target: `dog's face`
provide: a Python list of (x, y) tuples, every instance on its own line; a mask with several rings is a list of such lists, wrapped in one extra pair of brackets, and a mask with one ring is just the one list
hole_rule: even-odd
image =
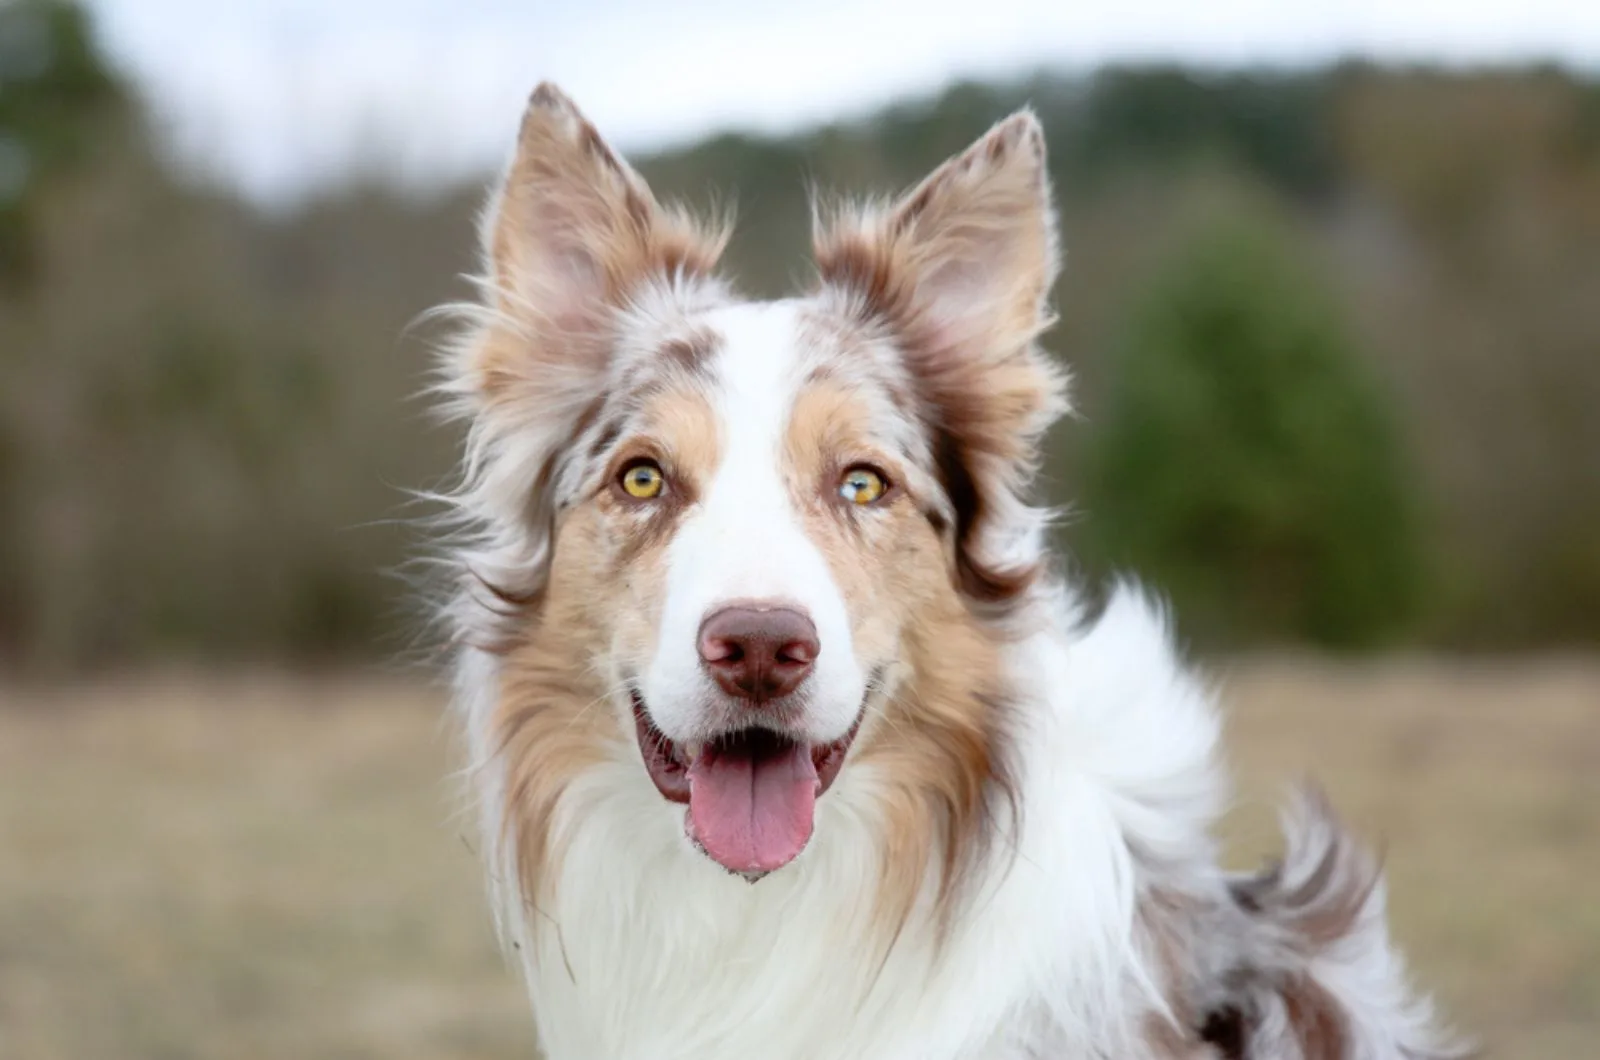
[(494, 301), (465, 352), (457, 383), (474, 404), (474, 494), (492, 534), (477, 574), (511, 609), (499, 616), (496, 648), (507, 656), (500, 727), (514, 777), (510, 814), (539, 818), (559, 796), (559, 785), (623, 744), (664, 800), (684, 804), (687, 837), (726, 869), (756, 877), (788, 864), (811, 840), (816, 805), (854, 758), (873, 749), (913, 770), (918, 743), (932, 743), (924, 769), (966, 754), (990, 726), (980, 694), (958, 704), (903, 701), (919, 673), (970, 660), (981, 609), (1002, 610), (1023, 596), (1036, 568), (1034, 514), (1015, 495), (1031, 469), (1037, 437), (1060, 407), (1060, 382), (1034, 347), (1056, 259), (1039, 128), (1026, 114), (1003, 123), (885, 213), (847, 215), (817, 235), (818, 289), (785, 302), (742, 302), (711, 276), (722, 241), (661, 206), (559, 92), (543, 87), (529, 106), (516, 157), (487, 228)]
[(791, 861), (811, 835), (814, 800), (828, 789), (843, 765), (871, 694), (886, 694), (904, 630), (930, 594), (949, 593), (935, 507), (941, 504), (918, 431), (870, 374), (846, 372), (848, 356), (872, 358), (868, 344), (845, 348), (849, 335), (818, 306), (796, 303), (721, 306), (682, 320), (694, 338), (665, 338), (673, 329), (650, 320), (627, 345), (645, 361), (676, 340), (696, 362), (614, 396), (619, 421), (600, 429), (617, 440), (600, 448), (557, 538), (552, 578), (563, 587), (570, 564), (595, 598), (594, 626), (613, 632), (603, 663), (609, 682), (625, 689), (644, 766), (664, 798), (687, 803), (689, 833), (717, 862), (743, 873), (764, 873)]

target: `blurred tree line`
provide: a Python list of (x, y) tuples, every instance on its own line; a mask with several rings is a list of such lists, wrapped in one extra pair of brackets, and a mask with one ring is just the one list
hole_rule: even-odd
[[(1011, 109), (1030, 102), (1047, 128), (1068, 253), (1051, 345), (1074, 368), (1079, 416), (1054, 433), (1047, 471), (1051, 495), (1069, 507), (1062, 543), (1088, 571), (1142, 570), (1174, 594), (1182, 630), (1202, 645), (1421, 643), (1467, 649), (1600, 642), (1600, 225), (1600, 83), (1555, 68), (1453, 72), (1347, 64), (1313, 71), (1198, 72), (1174, 67), (1115, 68), (1084, 77), (1046, 73), (1005, 85), (964, 84), (863, 120), (781, 139), (726, 135), (639, 163), (660, 191), (696, 202), (736, 200), (742, 220), (729, 263), (751, 293), (774, 294), (806, 276), (807, 185), (882, 192), (911, 182)], [(416, 625), (410, 587), (394, 573), (418, 545), (404, 491), (448, 477), (455, 438), (431, 423), (422, 400), (429, 334), (407, 327), (426, 307), (465, 295), (479, 188), (407, 196), (370, 171), (287, 213), (267, 213), (167, 163), (135, 94), (105, 69), (76, 7), (31, 0), (0, 9), (0, 659), (47, 668), (173, 655), (313, 657), (394, 651)]]

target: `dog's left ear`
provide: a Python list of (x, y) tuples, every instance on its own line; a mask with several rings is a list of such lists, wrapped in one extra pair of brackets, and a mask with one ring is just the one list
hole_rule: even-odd
[(1056, 227), (1047, 172), (1043, 131), (1033, 114), (1024, 110), (1006, 119), (884, 211), (844, 211), (816, 225), (814, 253), (824, 283), (847, 296), (851, 310), (887, 328), (903, 353), (928, 427), (936, 440), (936, 457), (954, 517), (960, 587), (978, 603), (1002, 604), (1022, 595), (1042, 562), (1033, 542), (1043, 519), (1021, 497), (1034, 473), (1043, 432), (1066, 409), (1064, 376), (1038, 348), (1036, 339), (1053, 321), (1047, 302), (1059, 266)]

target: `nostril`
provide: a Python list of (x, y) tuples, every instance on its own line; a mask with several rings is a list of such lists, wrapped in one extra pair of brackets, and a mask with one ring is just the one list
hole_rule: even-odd
[(701, 656), (704, 661), (711, 664), (734, 664), (742, 661), (744, 653), (741, 647), (735, 642), (727, 639), (719, 638), (702, 642)]
[(812, 642), (794, 641), (779, 647), (776, 658), (781, 663), (796, 665), (809, 665), (815, 660), (816, 648)]

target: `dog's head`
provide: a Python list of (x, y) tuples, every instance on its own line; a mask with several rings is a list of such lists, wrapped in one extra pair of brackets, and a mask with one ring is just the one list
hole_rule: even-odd
[(967, 827), (994, 771), (995, 700), (979, 675), (992, 669), (992, 625), (1024, 602), (1041, 564), (1040, 515), (1020, 498), (1035, 464), (1037, 439), (1063, 406), (1062, 381), (1036, 348), (1058, 259), (1040, 127), (1029, 113), (1012, 116), (893, 205), (819, 215), (815, 250), (820, 282), (803, 296), (776, 302), (742, 301), (714, 275), (724, 236), (661, 204), (561, 93), (545, 85), (531, 99), (515, 156), (484, 227), (490, 281), (472, 333), (459, 347), (450, 378), (472, 419), (464, 506), (485, 535), (465, 556), (464, 634), (504, 657), (493, 728), (508, 771), (507, 810), (527, 858), (538, 859), (560, 790), (588, 767), (624, 754), (667, 802), (683, 804), (686, 835), (728, 870), (757, 876), (788, 864), (810, 841), (816, 802), (858, 758), (877, 755), (907, 811), (931, 799), (948, 830)]

